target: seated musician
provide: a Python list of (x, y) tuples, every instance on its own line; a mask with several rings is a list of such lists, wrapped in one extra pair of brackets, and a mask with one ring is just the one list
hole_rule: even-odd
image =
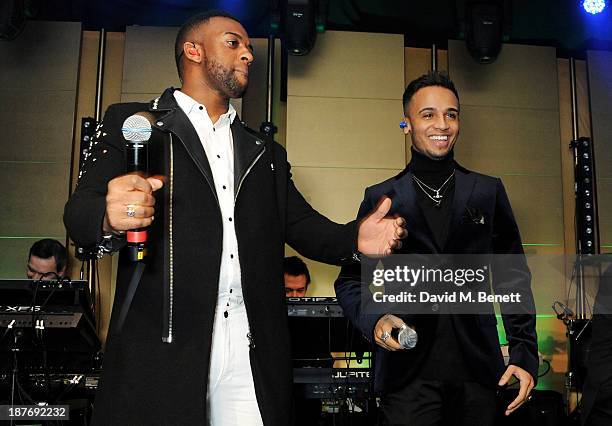
[(283, 263), (285, 292), (286, 290), (286, 297), (305, 297), (310, 281), (310, 276), (309, 271), (305, 263), (299, 258), (295, 256), (285, 257)]
[(66, 275), (68, 257), (66, 248), (57, 240), (46, 238), (36, 242), (30, 247), (28, 262), (26, 270), (27, 278), (34, 280), (55, 280)]

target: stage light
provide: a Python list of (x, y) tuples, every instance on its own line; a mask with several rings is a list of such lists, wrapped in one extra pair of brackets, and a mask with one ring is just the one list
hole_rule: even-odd
[(606, 6), (606, 4), (605, 0), (584, 0), (582, 5), (583, 5), (584, 10), (589, 13), (594, 15), (599, 13), (603, 11), (603, 10)]

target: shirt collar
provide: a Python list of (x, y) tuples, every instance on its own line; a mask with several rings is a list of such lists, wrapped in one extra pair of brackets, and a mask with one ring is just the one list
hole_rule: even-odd
[[(184, 93), (179, 90), (175, 90), (173, 93), (177, 103), (179, 106), (185, 113), (188, 117), (193, 111), (204, 113), (206, 117), (209, 117), (205, 106), (199, 103), (188, 95)], [(228, 119), (231, 125), (236, 117), (236, 110), (230, 102), (229, 104), (228, 111), (219, 117), (219, 121), (226, 119)]]

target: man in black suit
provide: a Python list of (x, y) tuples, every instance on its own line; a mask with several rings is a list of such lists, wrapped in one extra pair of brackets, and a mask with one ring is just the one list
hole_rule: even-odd
[[(523, 296), (522, 305), (510, 314), (510, 305), (500, 304), (510, 349), (509, 364), (505, 371), (492, 306), (485, 315), (457, 314), (450, 305), (432, 305), (428, 315), (373, 314), (360, 297), (368, 291), (358, 266), (344, 266), (335, 284), (338, 299), (345, 313), (370, 340), (376, 343), (375, 388), (381, 395), (381, 410), (383, 425), (493, 425), (496, 412), (496, 388), (507, 384), (513, 375), (521, 383), (518, 396), (504, 411), (508, 416), (525, 401), (534, 386), (537, 373), (538, 359), (533, 302), (530, 286), (531, 276), (524, 257), (519, 231), (501, 180), (464, 169), (453, 160), (453, 148), (459, 134), (459, 96), (448, 75), (431, 71), (410, 83), (403, 96), (405, 119), (400, 125), (412, 140), (412, 158), (405, 170), (395, 177), (366, 189), (358, 217), (362, 217), (382, 194), (395, 197), (392, 212), (405, 217), (409, 234), (400, 252), (407, 254), (490, 254), (494, 293), (517, 291)], [(406, 323), (418, 332), (418, 342), (413, 349), (403, 350), (391, 333)]]
[[(209, 12), (190, 18), (177, 33), (175, 55), (182, 89), (170, 88), (150, 103), (117, 104), (109, 107), (94, 137), (91, 154), (81, 172), (78, 186), (66, 206), (64, 220), (70, 236), (81, 246), (113, 250), (125, 242), (125, 231), (150, 226), (150, 235), (144, 269), (128, 261), (127, 252), (122, 251), (100, 387), (95, 402), (93, 425), (211, 424), (215, 426), (250, 425), (286, 426), (292, 423), (292, 376), (282, 263), (285, 242), (305, 256), (328, 263), (343, 264), (352, 260), (356, 251), (384, 254), (399, 246), (402, 220), (384, 217), (392, 202), (384, 200), (378, 210), (361, 223), (337, 224), (320, 215), (306, 202), (293, 183), (285, 150), (274, 141), (246, 127), (228, 101), (245, 92), (253, 54), (247, 31), (233, 16), (223, 12)], [(138, 113), (152, 121), (149, 144), (149, 172), (165, 176), (146, 177), (126, 173), (126, 150), (122, 132), (126, 118)]]

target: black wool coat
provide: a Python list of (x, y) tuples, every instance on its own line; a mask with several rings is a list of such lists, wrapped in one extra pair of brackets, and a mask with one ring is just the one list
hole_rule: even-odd
[[(64, 222), (72, 239), (81, 246), (94, 247), (101, 241), (107, 181), (126, 172), (125, 142), (120, 132), (124, 119), (137, 112), (149, 112), (153, 125), (149, 149), (149, 171), (166, 175), (165, 187), (155, 193), (156, 205), (155, 219), (150, 231), (146, 267), (121, 328), (118, 320), (119, 312), (125, 304), (127, 289), (134, 267), (121, 251), (115, 297), (100, 387), (95, 402), (93, 423), (97, 425), (159, 425), (206, 424), (206, 398), (210, 352), (222, 249), (222, 219), (209, 164), (195, 129), (175, 101), (172, 89), (168, 89), (150, 104), (134, 103), (112, 105), (97, 131), (91, 155), (84, 166), (76, 189), (65, 207)], [(249, 128), (236, 117), (231, 127), (234, 146), (235, 180), (235, 227), (238, 243), (243, 293), (250, 326), (250, 357), (258, 403), (265, 425), (286, 426), (292, 423), (292, 370), (282, 270), (285, 242), (307, 257), (332, 264), (349, 263), (356, 248), (357, 223), (339, 225), (318, 214), (304, 199), (293, 184), (284, 148)]]

